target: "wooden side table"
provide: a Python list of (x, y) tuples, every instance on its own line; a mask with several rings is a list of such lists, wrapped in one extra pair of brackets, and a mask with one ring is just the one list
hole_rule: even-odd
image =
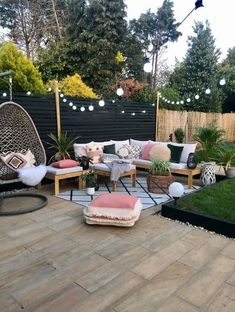
[(81, 179), (79, 177), (83, 174), (89, 171), (90, 170), (83, 170), (83, 168), (79, 166), (77, 167), (62, 169), (55, 168), (50, 166), (47, 166), (47, 170), (48, 170), (45, 176), (45, 178), (52, 180), (54, 180), (55, 188), (55, 195), (59, 194), (59, 184), (60, 180), (64, 180), (70, 178), (79, 178), (78, 186), (79, 189), (81, 189), (85, 187), (84, 185), (84, 181)]
[(188, 176), (188, 187), (191, 188), (192, 188), (193, 182), (193, 176), (200, 174), (201, 174), (202, 170), (202, 168), (201, 167), (197, 167), (194, 169), (177, 169), (172, 168), (170, 169), (171, 173), (175, 173), (177, 174), (184, 175)]

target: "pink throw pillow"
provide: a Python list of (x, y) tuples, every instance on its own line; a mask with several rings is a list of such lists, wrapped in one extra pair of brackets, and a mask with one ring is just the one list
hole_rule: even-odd
[(127, 209), (131, 209), (131, 210), (135, 208), (135, 205), (138, 200), (138, 198), (134, 196), (126, 194), (117, 194), (111, 193), (113, 194), (101, 194), (99, 195), (91, 202), (90, 207), (110, 208)]
[(52, 163), (51, 166), (57, 168), (63, 169), (67, 168), (71, 168), (74, 167), (79, 166), (79, 163), (77, 161), (69, 159), (65, 159), (63, 160), (62, 160)]
[(152, 148), (155, 144), (154, 143), (151, 143), (147, 144), (144, 148), (144, 149), (142, 153), (142, 159), (147, 160), (149, 160), (149, 154)]

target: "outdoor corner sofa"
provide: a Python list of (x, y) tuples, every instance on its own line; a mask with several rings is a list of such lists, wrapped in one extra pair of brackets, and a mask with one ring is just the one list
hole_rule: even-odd
[[(87, 147), (92, 146), (103, 146), (105, 150), (105, 148), (115, 144), (115, 153), (118, 153), (122, 147), (130, 148), (134, 147), (138, 147), (140, 151), (138, 158), (132, 156), (131, 162), (136, 168), (140, 168), (149, 169), (151, 165), (152, 161), (146, 159), (142, 159), (142, 155), (146, 145), (151, 144), (155, 144), (160, 143), (165, 145), (170, 144), (177, 146), (183, 146), (182, 152), (179, 163), (170, 162), (171, 172), (174, 173), (187, 176), (188, 178), (188, 187), (191, 188), (192, 186), (193, 176), (197, 175), (201, 173), (201, 168), (199, 167), (191, 170), (187, 168), (187, 161), (189, 153), (194, 153), (196, 148), (196, 144), (183, 143), (165, 142), (158, 142), (149, 140), (143, 141), (133, 139), (129, 139), (120, 141), (112, 140), (101, 142), (96, 142), (92, 141), (88, 143), (79, 144), (75, 143), (74, 148), (75, 158), (77, 159), (82, 156), (87, 156)], [(105, 164), (105, 163), (100, 162), (92, 164), (92, 168), (100, 172), (104, 170), (104, 172), (109, 170)]]

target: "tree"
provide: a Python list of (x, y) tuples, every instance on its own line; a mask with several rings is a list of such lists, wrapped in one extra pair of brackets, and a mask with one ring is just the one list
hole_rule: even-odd
[[(74, 38), (71, 56), (73, 57), (73, 70), (78, 69), (84, 81), (93, 88), (96, 92), (104, 94), (115, 81), (120, 70), (119, 64), (116, 60), (116, 55), (119, 50), (127, 29), (125, 5), (123, 0), (94, 0), (84, 9), (85, 11), (80, 20), (74, 19), (73, 18), (73, 27), (67, 27), (68, 38)], [(82, 11), (77, 10), (78, 19)], [(78, 22), (74, 25), (74, 21)]]
[(157, 77), (159, 69), (158, 67), (159, 61), (159, 54), (162, 48), (168, 41), (172, 42), (176, 41), (181, 33), (176, 30), (178, 25), (175, 21), (173, 9), (173, 2), (170, 0), (164, 0), (162, 5), (155, 14), (148, 11), (144, 14), (142, 14), (138, 20), (132, 20), (130, 23), (132, 31), (133, 31), (142, 43), (146, 58), (150, 54), (152, 58), (152, 63), (153, 67), (152, 74), (152, 86), (155, 88), (157, 85)]
[[(207, 20), (205, 25), (201, 22), (195, 23), (194, 30), (194, 36), (190, 36), (188, 39), (188, 49), (183, 63), (179, 64), (170, 79), (170, 86), (178, 90), (185, 103), (185, 109), (190, 110), (209, 112), (221, 112), (222, 99), (221, 92), (218, 87), (218, 60), (220, 52), (215, 46), (215, 40), (211, 32), (210, 26)], [(205, 94), (205, 90), (209, 88), (211, 90), (211, 94)], [(185, 99), (190, 98), (191, 101), (187, 103)], [(194, 99), (197, 94), (199, 99)]]
[[(34, 66), (31, 60), (27, 59), (24, 55), (22, 51), (18, 50), (14, 44), (10, 42), (2, 43), (0, 50), (0, 72), (11, 71), (13, 76), (13, 90), (18, 91), (30, 91), (36, 93), (44, 93), (45, 89), (39, 72)], [(0, 87), (3, 89), (8, 88), (8, 81), (2, 78), (0, 81)]]
[(235, 111), (235, 47), (228, 49), (228, 53), (226, 59), (224, 60), (220, 66), (219, 74), (220, 78), (224, 77), (226, 81), (226, 85), (223, 88), (224, 99), (223, 112), (228, 112)]
[(68, 76), (60, 82), (60, 87), (65, 95), (72, 96), (77, 96), (79, 97), (96, 99), (99, 97), (93, 92), (93, 90), (86, 85), (82, 80), (79, 74), (76, 73), (76, 74), (72, 76)]
[(50, 39), (56, 40), (61, 39), (62, 26), (64, 25), (64, 11), (66, 8), (66, 0), (60, 0), (55, 3), (55, 0), (45, 1), (47, 0), (2, 0), (0, 3), (0, 26), (9, 30), (9, 37), (26, 53), (27, 57), (33, 58), (36, 52), (42, 44), (45, 45), (48, 41)]

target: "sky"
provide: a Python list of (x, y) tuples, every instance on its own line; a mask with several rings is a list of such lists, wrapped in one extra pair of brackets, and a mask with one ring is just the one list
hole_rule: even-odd
[[(203, 0), (204, 7), (195, 10), (183, 23), (178, 29), (182, 33), (177, 42), (171, 43), (168, 44), (168, 50), (164, 56), (167, 60), (169, 66), (174, 66), (176, 57), (180, 62), (185, 55), (187, 50), (187, 37), (193, 34), (194, 21), (209, 21), (215, 41), (216, 47), (220, 49), (222, 53), (220, 59), (220, 61), (226, 57), (228, 49), (235, 46), (235, 20), (234, 16), (235, 12), (235, 0), (225, 0), (221, 1), (217, 0)], [(143, 14), (150, 8), (152, 12), (156, 12), (158, 8), (162, 6), (163, 0), (126, 0), (128, 19), (138, 18), (142, 12)], [(195, 0), (173, 0), (175, 17), (177, 22), (181, 22), (192, 9), (194, 8)]]

